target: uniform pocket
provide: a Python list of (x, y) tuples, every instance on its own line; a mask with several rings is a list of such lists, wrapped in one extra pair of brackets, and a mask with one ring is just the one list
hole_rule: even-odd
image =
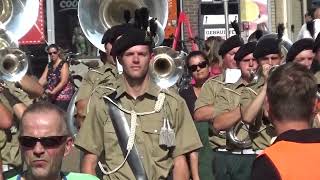
[(170, 149), (164, 146), (160, 146), (159, 144), (159, 140), (161, 128), (162, 126), (162, 122), (158, 121), (159, 122), (154, 121), (146, 122), (146, 121), (142, 123), (141, 127), (142, 131), (144, 134), (144, 142), (148, 148), (148, 146), (150, 146), (152, 154), (152, 156), (155, 160), (156, 161), (160, 161), (165, 159), (169, 156), (170, 150)]
[(105, 159), (108, 163), (108, 164), (117, 165), (120, 163), (123, 158), (123, 155), (121, 149), (119, 145), (119, 142), (115, 132), (115, 130), (111, 121), (108, 121), (104, 126), (104, 141)]

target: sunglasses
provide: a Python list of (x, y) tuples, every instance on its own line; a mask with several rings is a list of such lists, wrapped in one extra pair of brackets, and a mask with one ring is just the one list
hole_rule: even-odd
[(207, 61), (204, 61), (196, 65), (192, 65), (188, 67), (190, 71), (191, 70), (193, 72), (195, 72), (197, 69), (198, 66), (200, 69), (204, 68), (208, 65)]
[(43, 147), (48, 148), (53, 148), (57, 147), (63, 143), (67, 138), (67, 136), (56, 136), (40, 137), (22, 136), (19, 137), (19, 142), (21, 146), (29, 148), (33, 148), (36, 144), (38, 142), (40, 142)]
[(57, 54), (57, 51), (53, 51), (55, 52), (48, 52), (49, 55), (56, 54)]

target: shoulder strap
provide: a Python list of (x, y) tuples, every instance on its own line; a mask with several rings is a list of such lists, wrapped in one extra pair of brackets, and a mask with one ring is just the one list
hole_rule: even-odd
[(238, 95), (241, 96), (241, 94), (229, 88), (225, 87), (223, 89)]

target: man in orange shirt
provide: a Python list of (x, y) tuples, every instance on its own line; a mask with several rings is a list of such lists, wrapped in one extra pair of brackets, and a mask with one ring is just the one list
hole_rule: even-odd
[(263, 153), (258, 156), (253, 165), (252, 175), (252, 179), (262, 180), (267, 179), (277, 180), (304, 179), (312, 180), (315, 179), (320, 179), (320, 171), (318, 171), (318, 164), (320, 160), (318, 153), (320, 150), (320, 129), (311, 129), (311, 125), (316, 111), (317, 95), (316, 97), (317, 89), (316, 81), (313, 75), (305, 66), (295, 63), (288, 63), (278, 67), (270, 73), (268, 81), (266, 101), (267, 103), (267, 110), (271, 121), (274, 126), (278, 136), (273, 145), (265, 149)]

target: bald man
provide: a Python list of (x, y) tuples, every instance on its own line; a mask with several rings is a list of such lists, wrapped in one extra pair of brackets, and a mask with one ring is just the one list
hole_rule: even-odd
[(19, 138), (19, 143), (21, 148), (22, 156), (27, 166), (27, 170), (8, 180), (24, 180), (28, 179), (32, 180), (71, 179), (75, 179), (98, 180), (95, 176), (85, 174), (68, 172), (61, 172), (61, 167), (63, 158), (68, 155), (72, 148), (73, 140), (67, 127), (66, 118), (64, 111), (52, 104), (45, 102), (34, 104), (28, 107), (24, 113), (20, 124), (21, 130)]

